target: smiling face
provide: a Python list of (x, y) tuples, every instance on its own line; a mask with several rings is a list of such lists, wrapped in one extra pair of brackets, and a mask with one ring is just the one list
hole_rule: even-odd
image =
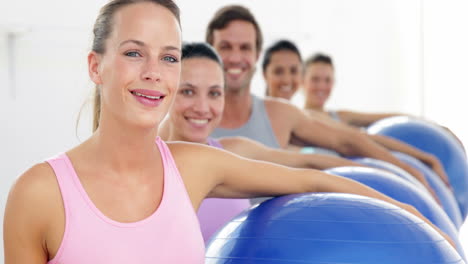
[(267, 84), (268, 95), (274, 97), (278, 97), (290, 100), (299, 87), (302, 79), (302, 64), (298, 55), (292, 51), (286, 50), (281, 50), (272, 54), (270, 61), (264, 72), (264, 77)]
[(105, 54), (90, 53), (88, 57), (90, 77), (100, 87), (101, 103), (101, 124), (107, 120), (112, 120), (150, 129), (155, 129), (167, 113), (177, 89), (180, 75), (180, 61), (181, 34), (179, 24), (173, 14), (164, 7), (153, 3), (143, 2), (126, 6), (117, 11), (113, 18), (112, 32), (105, 42)]
[(206, 143), (206, 140), (211, 133), (218, 125), (221, 120), (224, 107), (224, 81), (222, 68), (218, 63), (210, 59), (195, 57), (183, 60), (180, 86), (173, 106), (170, 112), (170, 121), (172, 129), (171, 139), (202, 143)]
[(249, 89), (252, 78), (255, 71), (255, 64), (258, 58), (258, 52), (256, 49), (256, 33), (254, 25), (249, 22), (238, 20), (234, 20), (228, 24), (228, 26), (222, 29), (216, 30), (213, 33), (213, 46), (217, 51), (223, 61), (226, 80), (226, 85), (227, 91), (237, 92), (243, 90)]
[(313, 63), (307, 66), (305, 71), (304, 78), (304, 83), (303, 83), (306, 100), (306, 104), (318, 110), (322, 110), (331, 93), (334, 83), (334, 70), (332, 65), (326, 63), (319, 62)]

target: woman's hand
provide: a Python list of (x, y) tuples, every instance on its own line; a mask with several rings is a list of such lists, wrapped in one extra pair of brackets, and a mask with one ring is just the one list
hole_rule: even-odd
[(423, 162), (431, 168), (439, 177), (446, 185), (451, 191), (452, 189), (452, 188), (450, 184), (449, 179), (442, 164), (438, 158), (436, 156), (432, 155), (428, 155), (428, 156)]
[(422, 173), (418, 170), (410, 166), (408, 166), (407, 169), (407, 171), (417, 179), (429, 192), (436, 202), (440, 205), (441, 205), (441, 203), (436, 193), (432, 187), (429, 184), (423, 173)]
[(409, 212), (418, 217), (424, 221), (437, 231), (437, 232), (445, 238), (456, 251), (457, 249), (456, 245), (455, 243), (450, 236), (449, 236), (432, 223), (417, 210), (411, 205), (406, 204), (404, 203), (400, 203), (402, 204), (398, 206), (402, 208)]

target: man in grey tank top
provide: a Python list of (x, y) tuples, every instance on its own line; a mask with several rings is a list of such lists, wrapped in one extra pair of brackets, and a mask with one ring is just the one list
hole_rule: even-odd
[(277, 140), (271, 125), (270, 120), (267, 114), (263, 100), (254, 95), (251, 95), (252, 104), (252, 108), (250, 116), (247, 122), (243, 125), (237, 128), (230, 129), (226, 129), (221, 127), (216, 128), (211, 135), (211, 136), (216, 138), (220, 137), (235, 136), (244, 136), (262, 143), (263, 144), (272, 148), (281, 148)]
[(242, 6), (232, 5), (218, 10), (208, 25), (206, 39), (218, 52), (223, 61), (226, 85), (225, 92), (225, 107), (222, 120), (219, 126), (211, 136), (215, 137), (230, 136), (244, 136), (260, 142), (274, 148), (285, 148), (289, 143), (292, 136), (316, 146), (331, 149), (345, 156), (361, 156), (370, 157), (389, 162), (407, 171), (420, 180), (424, 185), (429, 186), (421, 173), (397, 159), (385, 148), (375, 142), (365, 134), (338, 123), (331, 125), (307, 114), (300, 109), (280, 99), (268, 97), (264, 99), (258, 98), (250, 93), (250, 86), (262, 45), (262, 35), (258, 24), (249, 10)]

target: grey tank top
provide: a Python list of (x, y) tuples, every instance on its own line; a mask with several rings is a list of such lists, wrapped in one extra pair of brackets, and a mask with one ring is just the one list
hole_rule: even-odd
[(270, 120), (266, 111), (263, 99), (260, 98), (254, 95), (251, 95), (252, 99), (252, 112), (249, 119), (247, 123), (242, 126), (238, 128), (232, 129), (216, 128), (210, 136), (216, 138), (224, 137), (241, 136), (246, 137), (259, 142), (269, 147), (278, 149), (280, 146), (277, 140), (271, 125)]

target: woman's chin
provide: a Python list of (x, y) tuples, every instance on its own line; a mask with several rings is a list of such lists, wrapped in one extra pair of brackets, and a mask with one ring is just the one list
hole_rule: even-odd
[(198, 136), (194, 136), (190, 138), (190, 142), (205, 144), (209, 135), (196, 135)]
[(162, 122), (161, 120), (152, 118), (149, 118), (147, 119), (133, 120), (132, 125), (139, 129), (146, 130), (151, 130), (155, 129), (156, 130)]

